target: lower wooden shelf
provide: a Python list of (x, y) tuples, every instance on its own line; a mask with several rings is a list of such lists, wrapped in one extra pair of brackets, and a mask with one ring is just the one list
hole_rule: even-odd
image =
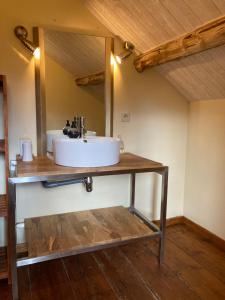
[(0, 248), (0, 280), (3, 279), (9, 278), (8, 277), (8, 273), (7, 256), (7, 249), (5, 247), (1, 247), (3, 248)]
[(17, 265), (19, 266), (32, 263), (69, 255), (96, 250), (107, 245), (119, 244), (124, 242), (153, 236), (157, 234), (157, 233), (153, 231), (137, 217), (124, 207), (120, 206), (116, 207), (98, 209), (40, 217), (25, 219), (25, 230), (28, 254), (27, 262), (18, 260)]
[(0, 153), (4, 153), (5, 151), (5, 140), (4, 139), (0, 139)]
[(7, 199), (6, 195), (0, 195), (0, 217), (7, 217), (7, 212), (8, 208), (7, 203)]

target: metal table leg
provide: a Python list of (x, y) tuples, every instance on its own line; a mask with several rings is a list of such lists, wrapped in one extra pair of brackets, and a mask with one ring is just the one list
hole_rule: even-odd
[(9, 199), (8, 197), (9, 205), (9, 214), (8, 218), (9, 234), (8, 246), (10, 255), (9, 255), (8, 259), (9, 259), (10, 268), (12, 285), (12, 294), (13, 300), (17, 300), (19, 299), (18, 292), (17, 269), (17, 264), (16, 259), (17, 261), (16, 254), (16, 222), (15, 218), (16, 210), (16, 185), (12, 183), (9, 180)]
[(134, 210), (135, 202), (135, 187), (136, 175), (137, 174), (133, 173), (131, 175), (131, 187), (130, 194), (131, 192), (130, 197), (130, 211)]
[(162, 183), (161, 202), (160, 223), (160, 230), (161, 234), (160, 236), (159, 253), (159, 260), (160, 264), (163, 263), (164, 257), (165, 236), (166, 223), (166, 219), (167, 201), (168, 181), (168, 167), (165, 167), (165, 169), (162, 174)]
[(149, 220), (143, 215), (135, 208), (135, 184), (136, 174), (134, 173), (131, 174), (130, 197), (130, 205), (129, 210), (136, 215), (146, 223), (152, 230), (157, 231), (160, 233), (159, 254), (159, 264), (163, 263), (164, 255), (165, 238), (166, 222), (167, 199), (168, 181), (168, 167), (165, 167), (164, 171), (158, 172), (162, 177), (162, 181), (161, 202), (160, 223), (160, 228), (157, 227), (154, 223)]

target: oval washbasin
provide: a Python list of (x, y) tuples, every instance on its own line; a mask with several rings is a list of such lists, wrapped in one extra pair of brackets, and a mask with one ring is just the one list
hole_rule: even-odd
[[(66, 138), (68, 137), (64, 135), (62, 130), (48, 130), (46, 134), (47, 136), (47, 152), (53, 152), (53, 139), (60, 138)], [(86, 136), (96, 136), (96, 132), (94, 131), (90, 131), (88, 130), (86, 134)]]
[(58, 138), (65, 138), (65, 135), (64, 135), (62, 130), (49, 130), (46, 132), (47, 138), (47, 151), (49, 152), (53, 152), (53, 139)]
[(64, 166), (73, 167), (97, 167), (113, 165), (119, 163), (120, 153), (120, 140), (116, 138), (106, 137), (88, 137), (84, 139), (67, 139), (69, 138), (61, 139), (53, 139), (54, 155), (54, 159), (56, 164)]

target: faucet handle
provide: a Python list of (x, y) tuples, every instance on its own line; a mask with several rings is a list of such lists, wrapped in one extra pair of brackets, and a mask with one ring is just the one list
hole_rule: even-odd
[(81, 116), (80, 119), (80, 128), (85, 128), (85, 122), (86, 124), (85, 120), (86, 121), (84, 116)]
[(86, 117), (82, 116), (80, 118), (80, 137), (83, 138), (84, 137), (86, 133), (85, 124), (85, 118)]

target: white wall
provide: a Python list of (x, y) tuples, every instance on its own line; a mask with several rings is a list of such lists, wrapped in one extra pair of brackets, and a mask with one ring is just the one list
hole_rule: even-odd
[(187, 157), (187, 170), (185, 196), (184, 215), (224, 239), (225, 239), (225, 227), (224, 223), (225, 209), (225, 128), (225, 100), (214, 100), (210, 101), (200, 101), (191, 103), (190, 108), (189, 135)]
[[(131, 57), (125, 63), (115, 68), (115, 100), (114, 135), (121, 135), (125, 144), (125, 150), (162, 163), (169, 166), (168, 216), (171, 217), (183, 215), (184, 184), (185, 178), (185, 167), (188, 117), (188, 101), (182, 96), (162, 77), (153, 69), (149, 69), (142, 73), (137, 73), (133, 65), (133, 58)], [(138, 206), (141, 211), (155, 219), (159, 219), (159, 211), (161, 180), (159, 176), (138, 175), (137, 197), (138, 201)], [(128, 112), (132, 115), (130, 123), (121, 122), (121, 112)], [(116, 46), (116, 52), (119, 52), (118, 43)]]
[[(169, 83), (153, 70), (147, 71), (139, 75), (133, 68), (131, 57), (125, 64), (115, 70), (115, 108), (114, 127), (115, 135), (121, 134), (124, 140), (126, 150), (154, 159), (169, 165), (170, 169), (169, 181), (168, 212), (169, 217), (183, 214), (184, 182), (186, 147), (188, 103)], [(13, 159), (18, 151), (18, 138), (24, 135), (29, 136), (33, 139), (34, 150), (36, 150), (36, 129), (34, 83), (34, 71), (32, 59), (13, 34), (14, 25), (23, 24), (30, 29), (35, 25), (61, 25), (65, 27), (72, 27), (82, 31), (90, 29), (100, 33), (107, 32), (82, 6), (78, 1), (69, 1), (56, 5), (55, 1), (43, 1), (33, 2), (22, 0), (15, 14), (12, 13), (12, 1), (3, 2), (0, 13), (0, 37), (5, 43), (0, 43), (0, 71), (8, 76), (9, 110), (10, 128), (9, 126), (10, 155)], [(88, 195), (80, 185), (63, 187), (55, 190), (44, 190), (39, 183), (18, 188), (18, 199), (17, 220), (22, 221), (24, 217), (56, 213), (60, 211), (70, 211), (103, 206), (122, 205), (127, 205), (129, 200), (129, 176), (94, 178), (94, 191)], [(138, 179), (137, 195), (139, 199), (138, 206), (149, 216), (158, 218), (159, 197), (159, 180), (158, 176), (149, 177), (140, 175)], [(120, 123), (121, 112), (131, 112), (131, 123)], [(5, 239), (1, 235), (0, 245)]]

